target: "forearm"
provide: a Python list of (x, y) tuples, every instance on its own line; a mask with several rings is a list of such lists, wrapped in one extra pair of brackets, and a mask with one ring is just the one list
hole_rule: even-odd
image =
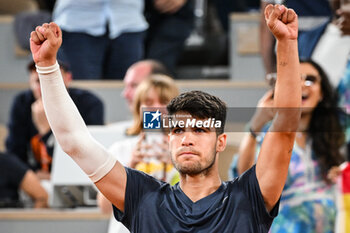
[(44, 208), (48, 206), (48, 195), (45, 189), (41, 186), (40, 181), (33, 171), (29, 170), (28, 170), (23, 178), (23, 179), (20, 185), (20, 188), (24, 191), (33, 199), (35, 208)]
[[(68, 93), (65, 86), (59, 69), (57, 65), (52, 72), (45, 74), (45, 67), (38, 68), (43, 100), (45, 110), (48, 120), (56, 138), (64, 151), (69, 154), (74, 154), (79, 145), (79, 141), (83, 141), (83, 138), (88, 139), (89, 134), (84, 122), (79, 113)], [(74, 141), (78, 140), (78, 142)]]
[(255, 162), (256, 146), (256, 140), (250, 133), (246, 133), (241, 142), (239, 148), (239, 157), (237, 163), (237, 171), (239, 175), (246, 171), (247, 170), (251, 167), (252, 167)]
[(298, 31), (298, 21), (296, 13), (292, 9), (288, 9), (281, 5), (268, 5), (265, 9), (265, 16), (267, 24), (277, 41), (277, 79), (274, 94), (274, 100), (275, 114), (272, 125), (269, 129), (269, 131), (265, 136), (260, 151), (256, 167), (256, 173), (259, 184), (265, 203), (267, 210), (271, 210), (278, 200), (284, 187), (288, 171), (289, 162), (292, 152), (296, 131), (299, 123), (301, 99), (301, 84), (297, 43)]
[[(38, 67), (37, 70), (39, 74), (43, 101), (46, 114), (52, 130), (56, 138), (64, 151), (72, 157), (75, 161), (89, 176), (95, 182), (102, 178), (114, 165), (116, 160), (111, 156), (107, 152), (104, 148), (91, 137), (83, 120), (68, 93), (63, 82), (60, 71), (57, 64), (57, 67)], [(50, 72), (45, 72), (45, 70), (50, 70)]]
[(274, 96), (274, 106), (276, 109), (276, 116), (273, 123), (273, 131), (282, 132), (294, 132), (297, 130), (300, 117), (301, 95), (301, 82), (299, 68), (299, 61), (297, 43), (297, 39), (293, 40), (286, 40), (277, 42), (277, 79)]
[(270, 133), (266, 134), (264, 140), (257, 163), (257, 175), (263, 194), (265, 203), (267, 208), (271, 209), (275, 204), (279, 198), (284, 186), (288, 172), (289, 165), (295, 138), (295, 133), (298, 127), (300, 116), (301, 92), (301, 84), (299, 68), (299, 63), (297, 47), (297, 40), (288, 40), (286, 41), (279, 41), (277, 45), (277, 81), (275, 91), (274, 105), (276, 108), (276, 115), (270, 128)]

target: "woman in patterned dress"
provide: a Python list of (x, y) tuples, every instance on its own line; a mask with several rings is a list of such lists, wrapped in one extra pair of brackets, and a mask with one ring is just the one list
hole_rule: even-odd
[[(336, 95), (325, 73), (320, 66), (312, 61), (305, 61), (300, 64), (302, 92), (302, 114), (292, 154), (287, 181), (280, 200), (281, 204), (279, 214), (273, 223), (270, 232), (275, 233), (330, 233), (334, 231), (336, 208), (334, 197), (334, 188), (332, 183), (327, 177), (328, 172), (333, 166), (337, 166), (344, 160), (339, 148), (344, 144), (344, 134), (340, 122), (337, 108)], [(272, 110), (273, 102), (273, 90), (269, 90), (259, 102), (258, 107), (250, 123), (250, 132), (245, 135), (241, 142), (238, 155), (234, 157), (230, 171), (230, 175), (234, 177), (242, 173), (255, 163), (264, 134), (269, 128), (268, 122), (272, 120), (274, 115)]]

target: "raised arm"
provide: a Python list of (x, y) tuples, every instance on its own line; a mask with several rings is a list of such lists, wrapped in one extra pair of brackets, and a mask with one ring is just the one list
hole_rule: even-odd
[(124, 201), (126, 182), (126, 173), (122, 165), (118, 162), (96, 141), (91, 137), (83, 120), (68, 93), (63, 82), (59, 67), (56, 61), (56, 54), (62, 42), (62, 37), (60, 28), (54, 23), (49, 23), (38, 27), (31, 34), (30, 42), (33, 58), (36, 64), (40, 80), (43, 101), (46, 114), (53, 133), (64, 151), (72, 157), (74, 161), (78, 164), (91, 179), (105, 196), (116, 206), (122, 211), (124, 208)]
[(281, 5), (268, 5), (265, 9), (265, 17), (267, 24), (277, 41), (277, 79), (274, 96), (274, 106), (276, 109), (276, 114), (269, 130), (265, 137), (261, 148), (256, 167), (256, 173), (259, 184), (267, 209), (271, 210), (278, 200), (282, 192), (287, 177), (289, 164), (294, 143), (296, 131), (298, 127), (300, 116), (301, 94), (301, 85), (299, 69), (299, 63), (297, 43), (298, 25), (297, 15), (292, 9), (288, 9)]
[(244, 137), (243, 137), (239, 147), (238, 155), (236, 167), (237, 175), (241, 174), (250, 168), (255, 164), (256, 160), (257, 140), (256, 136), (260, 133), (264, 126), (273, 119), (274, 113), (272, 109), (273, 105), (273, 90), (269, 90), (259, 101), (254, 115), (250, 121), (250, 129), (253, 133), (249, 132), (245, 133)]

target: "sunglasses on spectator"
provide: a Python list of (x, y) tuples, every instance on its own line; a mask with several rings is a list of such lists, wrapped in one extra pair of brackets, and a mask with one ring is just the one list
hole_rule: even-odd
[[(303, 74), (302, 73), (301, 78), (304, 84), (304, 86), (309, 87), (313, 85), (318, 82), (320, 82), (320, 77), (318, 76), (313, 75), (309, 74)], [(269, 86), (274, 87), (277, 79), (277, 73), (268, 73), (265, 78)]]

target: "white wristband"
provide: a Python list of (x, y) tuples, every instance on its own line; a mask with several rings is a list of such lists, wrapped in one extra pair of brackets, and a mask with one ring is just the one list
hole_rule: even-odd
[(57, 59), (55, 64), (51, 66), (45, 67), (37, 66), (35, 63), (36, 70), (38, 74), (47, 74), (52, 73), (60, 69), (58, 68), (60, 67), (57, 61)]

